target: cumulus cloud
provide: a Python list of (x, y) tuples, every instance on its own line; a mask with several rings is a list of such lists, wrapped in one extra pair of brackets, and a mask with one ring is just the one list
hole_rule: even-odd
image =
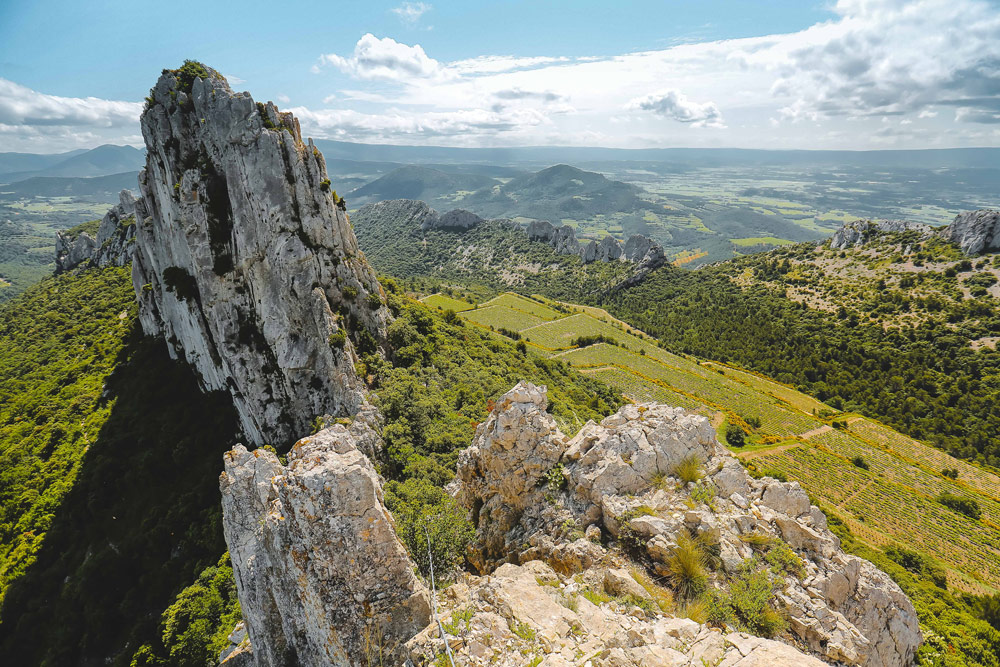
[(721, 113), (715, 103), (711, 102), (699, 103), (691, 101), (682, 93), (676, 90), (667, 90), (633, 99), (627, 106), (628, 109), (646, 111), (683, 123), (689, 123), (693, 127), (725, 127)]
[(142, 103), (106, 100), (94, 97), (80, 98), (63, 97), (44, 94), (0, 77), (0, 123), (10, 125), (63, 126), (107, 128), (133, 126), (137, 123), (142, 107)]
[(302, 107), (292, 109), (306, 131), (317, 137), (324, 138), (378, 141), (398, 141), (401, 137), (415, 139), (442, 137), (462, 137), (467, 141), (483, 137), (524, 130), (548, 122), (545, 115), (530, 109), (517, 110), (513, 112), (498, 113), (484, 109), (415, 113), (393, 110), (378, 114), (366, 114), (351, 110), (312, 110)]
[(320, 57), (319, 65), (330, 65), (353, 77), (361, 79), (380, 79), (397, 81), (414, 78), (434, 78), (443, 76), (443, 69), (438, 61), (428, 57), (423, 48), (419, 44), (412, 46), (400, 43), (390, 38), (378, 38), (368, 32), (356, 44), (352, 55), (345, 57), (335, 54), (325, 54)]
[(400, 18), (405, 23), (411, 25), (416, 24), (424, 14), (432, 9), (432, 5), (427, 4), (423, 2), (404, 2), (403, 4), (390, 10)]
[(797, 118), (811, 114), (826, 117), (884, 115), (918, 113), (933, 105), (948, 105), (962, 108), (957, 118), (965, 122), (993, 122), (1000, 110), (1000, 14), (989, 3), (978, 0), (841, 0), (834, 6), (841, 19), (803, 31), (802, 45), (792, 49), (778, 68), (779, 76), (772, 89), (776, 95), (794, 100), (783, 109), (786, 117)]

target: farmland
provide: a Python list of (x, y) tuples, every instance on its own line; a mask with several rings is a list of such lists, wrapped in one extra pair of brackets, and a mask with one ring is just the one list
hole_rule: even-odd
[[(945, 566), (950, 588), (977, 594), (993, 593), (1000, 589), (1000, 478), (991, 470), (974, 466), (866, 418), (835, 410), (826, 404), (766, 377), (724, 364), (674, 354), (659, 348), (651, 338), (598, 309), (507, 293), (458, 314), (477, 326), (519, 336), (529, 348), (541, 355), (564, 362), (620, 391), (628, 399), (640, 402), (657, 401), (694, 410), (712, 419), (723, 443), (728, 425), (740, 426), (748, 435), (745, 447), (730, 447), (755, 475), (771, 474), (800, 482), (817, 504), (841, 517), (859, 539), (876, 549), (895, 544), (931, 554)], [(949, 509), (936, 500), (943, 491), (977, 501), (983, 514), (978, 520)], [(574, 343), (581, 335), (597, 341), (579, 348)], [(437, 306), (448, 302), (429, 296), (424, 303)]]

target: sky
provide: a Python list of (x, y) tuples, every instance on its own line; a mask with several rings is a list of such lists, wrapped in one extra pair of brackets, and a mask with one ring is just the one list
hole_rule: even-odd
[(109, 0), (0, 0), (0, 151), (52, 153), (109, 143), (142, 146), (139, 122), (143, 99), (163, 68), (177, 68), (187, 58), (199, 60), (226, 75), (232, 87), (295, 112), (307, 136), (365, 143), (464, 146), (722, 147), (850, 150), (1000, 146), (1000, 0), (647, 0), (606, 2), (541, 0), (389, 2), (256, 2)]

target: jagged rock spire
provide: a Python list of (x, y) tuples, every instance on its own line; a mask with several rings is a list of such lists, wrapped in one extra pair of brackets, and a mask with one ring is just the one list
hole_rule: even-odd
[(333, 192), (323, 157), (311, 142), (303, 143), (297, 119), (269, 104), (256, 103), (248, 93), (234, 93), (220, 73), (191, 61), (179, 70), (165, 70), (152, 90), (140, 121), (148, 156), (139, 180), (148, 213), (138, 222), (133, 277), (144, 332), (166, 337), (171, 355), (187, 360), (199, 373), (208, 390), (227, 389), (232, 395), (247, 438), (255, 443), (285, 444), (304, 434), (317, 414), (352, 414), (363, 402), (363, 387), (353, 372), (357, 345), (373, 349), (384, 336), (390, 316), (374, 272), (361, 253), (341, 200)]

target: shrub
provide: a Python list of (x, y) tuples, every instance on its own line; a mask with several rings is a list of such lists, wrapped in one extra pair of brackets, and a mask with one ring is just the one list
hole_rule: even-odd
[(695, 454), (691, 454), (677, 463), (673, 470), (673, 475), (679, 479), (685, 484), (697, 481), (703, 477), (703, 473), (699, 457)]
[(697, 542), (687, 533), (682, 532), (678, 534), (677, 544), (667, 559), (666, 565), (669, 573), (668, 577), (679, 597), (688, 600), (698, 597), (705, 589), (707, 585), (707, 579), (705, 557)]
[(592, 335), (585, 335), (576, 337), (570, 341), (570, 347), (582, 348), (599, 343), (604, 343), (616, 346), (620, 344), (613, 338), (603, 334), (596, 334)]
[(367, 298), (367, 302), (370, 309), (376, 310), (382, 306), (382, 298), (377, 292), (373, 292), (368, 294)]
[(734, 447), (743, 447), (746, 443), (746, 432), (742, 427), (734, 423), (730, 423), (726, 425), (725, 433), (725, 437), (728, 444)]
[(771, 605), (774, 595), (774, 585), (768, 570), (760, 568), (760, 564), (756, 558), (745, 561), (740, 572), (730, 583), (728, 592), (713, 591), (707, 602), (709, 621), (719, 625), (732, 625), (743, 631), (765, 637), (773, 637), (785, 628), (785, 620)]
[(959, 475), (959, 472), (957, 468), (944, 468), (942, 471), (942, 475), (951, 479), (957, 479)]
[(441, 488), (422, 478), (411, 478), (403, 482), (390, 481), (386, 487), (385, 499), (387, 508), (393, 513), (396, 521), (396, 530), (423, 575), (427, 576), (430, 571), (427, 540), (429, 535), (435, 575), (444, 578), (464, 560), (465, 551), (475, 532), (464, 509)]
[(348, 285), (344, 287), (341, 291), (342, 295), (345, 300), (352, 301), (356, 298), (358, 294), (358, 290), (353, 286)]
[(759, 429), (762, 425), (762, 421), (760, 417), (755, 415), (744, 416), (744, 421), (750, 426), (755, 429)]
[(937, 586), (943, 589), (947, 588), (947, 578), (944, 568), (929, 556), (894, 545), (890, 545), (883, 550), (888, 558), (912, 573), (931, 580)]
[(209, 73), (204, 65), (198, 61), (190, 60), (185, 60), (183, 66), (173, 72), (178, 80), (178, 89), (182, 91), (190, 94), (192, 89), (195, 78), (209, 78)]
[(329, 346), (336, 350), (343, 350), (346, 343), (346, 335), (343, 329), (339, 329), (331, 334), (328, 339)]
[(937, 497), (937, 501), (943, 505), (963, 514), (975, 520), (979, 520), (981, 516), (981, 509), (977, 501), (972, 499), (964, 498), (948, 492), (943, 492)]
[(860, 469), (869, 470), (869, 465), (863, 457), (859, 455), (854, 455), (851, 459), (852, 464)]

